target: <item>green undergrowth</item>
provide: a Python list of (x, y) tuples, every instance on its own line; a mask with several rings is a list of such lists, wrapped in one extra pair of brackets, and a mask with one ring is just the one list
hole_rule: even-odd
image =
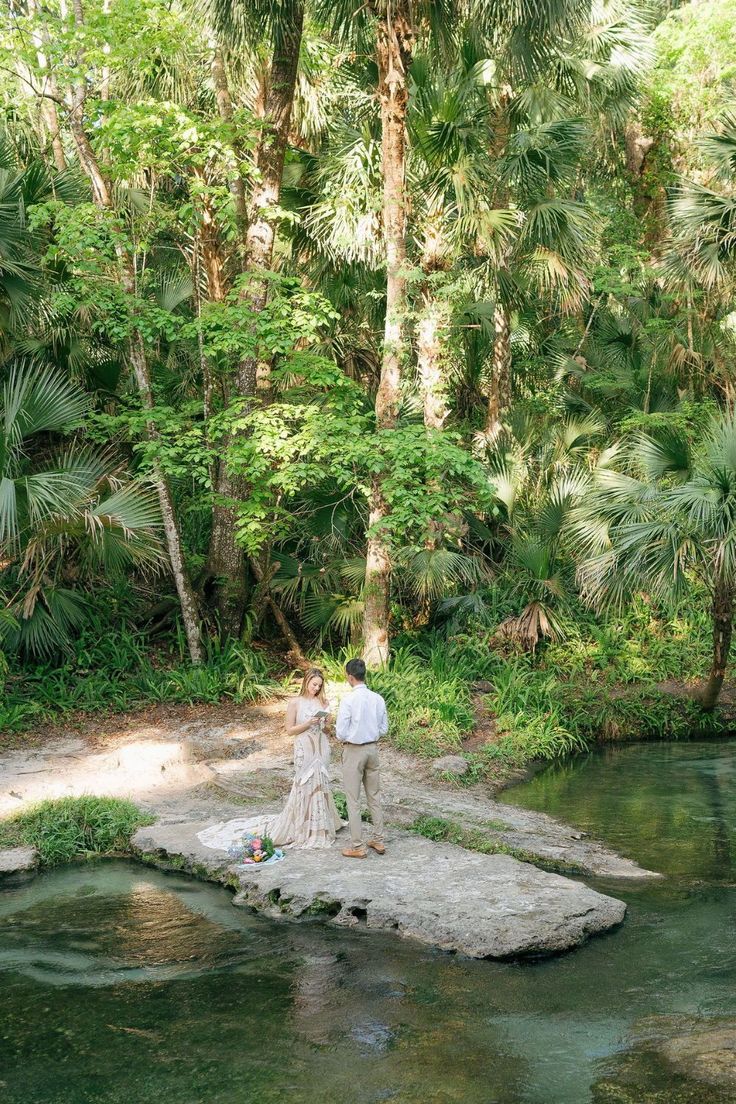
[[(474, 719), (467, 674), (461, 664), (448, 664), (445, 660), (445, 648), (441, 643), (425, 649), (420, 641), (396, 648), (388, 666), (370, 675), (370, 686), (385, 697), (390, 718), (390, 742), (398, 749), (432, 757), (460, 748), (462, 739), (473, 729)], [(334, 656), (323, 656), (319, 662), (330, 679), (341, 680), (344, 676), (344, 661), (353, 654), (347, 652)]]
[(31, 846), (37, 849), (42, 865), (53, 866), (81, 857), (120, 853), (128, 850), (132, 835), (140, 827), (153, 823), (155, 818), (144, 813), (129, 801), (110, 797), (81, 796), (47, 800), (28, 808), (0, 822), (0, 848)]
[[(572, 609), (562, 621), (564, 635), (554, 643), (541, 643), (535, 655), (519, 653), (499, 641), (493, 627), (479, 626), (448, 634), (426, 632), (399, 640), (388, 666), (372, 674), (370, 684), (387, 699), (391, 723), (389, 742), (400, 750), (428, 758), (454, 753), (465, 754), (471, 767), (463, 782), (507, 778), (509, 771), (535, 760), (550, 760), (585, 750), (598, 741), (683, 737), (705, 723), (695, 703), (671, 691), (703, 676), (708, 669), (711, 631), (705, 595), (692, 594), (679, 605), (656, 607), (640, 597), (622, 615), (597, 619), (583, 608)], [(183, 640), (172, 640), (167, 651), (153, 651), (144, 634), (117, 624), (114, 629), (101, 623), (89, 626), (61, 664), (11, 669), (0, 711), (0, 742), (13, 742), (13, 735), (75, 713), (118, 713), (157, 703), (249, 702), (270, 696), (279, 688), (261, 651), (237, 644), (222, 648), (211, 644), (205, 665), (196, 669), (185, 661)], [(344, 678), (344, 662), (354, 651), (322, 655), (318, 661), (332, 680)], [(487, 733), (487, 741), (471, 753), (463, 749), (477, 722)], [(718, 714), (706, 720), (710, 731), (719, 728)]]
[(224, 648), (210, 642), (206, 664), (195, 668), (186, 660), (183, 641), (175, 637), (167, 647), (153, 648), (146, 635), (123, 624), (112, 627), (101, 620), (86, 626), (70, 652), (59, 661), (11, 668), (0, 703), (0, 736), (6, 737), (79, 712), (91, 714), (123, 712), (153, 704), (166, 703), (182, 704), (215, 703), (227, 698), (236, 702), (250, 702), (272, 696), (277, 687), (265, 660), (258, 651), (234, 643)]
[(538, 856), (522, 848), (517, 848), (489, 835), (480, 828), (466, 828), (455, 822), (439, 817), (422, 816), (418, 818), (409, 826), (409, 830), (434, 842), (448, 842), (472, 851), (484, 854), (503, 854), (551, 871), (572, 874), (582, 874), (582, 869), (574, 864), (553, 860), (543, 860)]
[[(478, 629), (445, 637), (427, 635), (398, 650), (389, 666), (372, 677), (371, 684), (387, 698), (392, 724), (389, 740), (401, 750), (428, 757), (463, 752), (463, 740), (473, 732), (476, 721), (488, 725), (492, 737), (475, 752), (465, 754), (472, 769), (463, 777), (466, 783), (485, 777), (502, 776), (509, 768), (522, 767), (534, 760), (549, 760), (587, 750), (594, 742), (685, 737), (705, 725), (711, 730), (719, 728), (718, 716), (705, 718), (694, 702), (675, 690), (707, 673), (710, 657), (710, 624), (705, 597), (698, 595), (678, 605), (658, 609), (641, 597), (621, 616), (599, 619), (579, 608), (564, 623), (564, 637), (557, 642), (542, 644), (535, 655), (525, 654), (500, 646), (493, 629)], [(473, 686), (480, 688), (475, 696), (477, 719), (473, 709)]]
[[(338, 813), (342, 820), (348, 820), (347, 800), (343, 791), (333, 791), (333, 796)], [(371, 823), (371, 817), (367, 810), (363, 809), (361, 812), (361, 818), (364, 822)]]

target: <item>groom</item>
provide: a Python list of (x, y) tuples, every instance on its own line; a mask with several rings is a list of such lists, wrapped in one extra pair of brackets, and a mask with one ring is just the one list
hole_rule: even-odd
[(352, 858), (366, 858), (367, 854), (363, 841), (360, 808), (360, 788), (364, 785), (372, 826), (372, 837), (366, 845), (382, 856), (385, 852), (383, 837), (383, 817), (381, 805), (378, 739), (389, 731), (386, 706), (383, 698), (368, 688), (365, 683), (366, 667), (363, 659), (352, 659), (346, 665), (346, 677), (353, 690), (340, 703), (336, 720), (336, 737), (343, 745), (343, 781), (347, 804), (351, 841), (350, 847), (343, 849), (342, 855)]

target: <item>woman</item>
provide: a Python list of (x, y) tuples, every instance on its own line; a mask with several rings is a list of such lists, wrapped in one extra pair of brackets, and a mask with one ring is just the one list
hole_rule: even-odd
[(318, 668), (306, 671), (298, 696), (289, 702), (286, 714), (286, 732), (295, 737), (294, 754), (295, 777), (286, 805), (281, 813), (273, 816), (235, 819), (204, 830), (197, 838), (208, 847), (225, 850), (239, 843), (244, 833), (268, 836), (278, 846), (288, 845), (299, 848), (328, 848), (334, 841), (337, 830), (342, 826), (331, 791), (329, 780), (330, 746), (325, 730), (330, 710), (324, 687), (324, 676)]

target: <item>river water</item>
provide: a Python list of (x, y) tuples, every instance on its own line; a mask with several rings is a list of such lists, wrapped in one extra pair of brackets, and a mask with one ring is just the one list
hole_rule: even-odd
[(719, 1089), (696, 1089), (645, 1061), (640, 1066), (641, 1086), (630, 1095), (617, 1095), (615, 1070), (633, 1024), (651, 1015), (736, 1016), (736, 745), (724, 742), (625, 746), (553, 767), (505, 795), (507, 801), (552, 812), (668, 877), (641, 885), (594, 883), (626, 900), (630, 909), (624, 926), (561, 958), (521, 964), (478, 962), (442, 954), (394, 937), (311, 924), (274, 923), (234, 908), (225, 890), (130, 863), (104, 862), (62, 869), (0, 894), (0, 1099), (6, 1104), (376, 1104), (577, 1104), (662, 1101), (668, 1104), (728, 1104), (736, 1098)]

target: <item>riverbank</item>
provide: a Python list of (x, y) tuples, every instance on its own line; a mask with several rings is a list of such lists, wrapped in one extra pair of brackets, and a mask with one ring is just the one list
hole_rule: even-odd
[[(587, 610), (574, 610), (561, 624), (561, 639), (541, 643), (533, 654), (521, 652), (499, 634), (499, 627), (454, 633), (425, 633), (397, 646), (388, 667), (371, 675), (372, 683), (387, 699), (392, 722), (390, 739), (395, 749), (428, 760), (461, 755), (466, 782), (481, 780), (497, 789), (516, 778), (518, 769), (590, 749), (600, 743), (650, 739), (675, 739), (698, 732), (711, 734), (736, 729), (736, 684), (725, 684), (718, 711), (703, 715), (692, 696), (708, 667), (711, 629), (703, 606), (693, 602), (660, 609), (640, 595), (624, 615), (593, 618)], [(18, 667), (10, 673), (0, 709), (0, 749), (40, 742), (59, 730), (90, 731), (121, 728), (126, 712), (136, 717), (150, 709), (153, 719), (168, 711), (185, 722), (207, 708), (235, 723), (243, 709), (295, 690), (299, 676), (284, 658), (263, 646), (232, 645), (208, 655), (202, 668), (193, 668), (169, 648), (154, 649), (140, 634), (110, 634), (92, 639), (82, 636), (61, 666)], [(312, 655), (335, 685), (342, 683), (344, 655)]]
[[(486, 1104), (489, 1096), (505, 1104), (701, 1104), (734, 1104), (732, 1034), (736, 966), (733, 949), (736, 744), (728, 740), (614, 746), (558, 764), (502, 796), (526, 812), (542, 809), (666, 876), (592, 883), (598, 891), (622, 898), (628, 909), (624, 924), (609, 936), (592, 938), (573, 952), (533, 962), (485, 961), (435, 951), (431, 946), (357, 923), (273, 921), (249, 908), (232, 908), (233, 895), (217, 885), (138, 862), (72, 863), (0, 894), (0, 964), (8, 1010), (6, 1094), (11, 1102), (88, 1100), (96, 1085), (111, 1085), (105, 1103), (140, 1099), (143, 1072), (146, 1097), (188, 1104), (195, 1085), (202, 1100), (233, 1099), (246, 1087), (254, 1100), (301, 1104), (306, 1095), (334, 1104), (359, 1098), (359, 1104), (392, 1097), (419, 1104), (433, 1094), (455, 1104)], [(254, 1055), (243, 1039), (278, 1038), (280, 1044)], [(64, 1060), (64, 1088), (55, 1090), (52, 1071)]]
[[(620, 902), (557, 873), (584, 873), (636, 881), (652, 874), (572, 827), (547, 816), (496, 802), (479, 783), (462, 788), (437, 778), (430, 764), (389, 747), (383, 751), (384, 804), (390, 828), (388, 857), (384, 863), (351, 864), (338, 853), (291, 852), (288, 862), (255, 874), (234, 873), (226, 855), (198, 853), (195, 828), (232, 817), (276, 811), (291, 785), (291, 740), (281, 732), (281, 702), (243, 708), (236, 722), (216, 710), (201, 710), (185, 720), (169, 711), (124, 718), (119, 729), (88, 728), (86, 734), (64, 734), (33, 747), (8, 751), (0, 756), (0, 816), (9, 817), (41, 800), (88, 794), (128, 798), (157, 822), (134, 835), (134, 852), (166, 868), (183, 869), (236, 887), (240, 901), (274, 916), (320, 913), (338, 923), (363, 922), (472, 955), (503, 957), (552, 953), (575, 946), (593, 934), (621, 923), (625, 909)], [(437, 838), (421, 827), (438, 821), (462, 826), (466, 839)], [(340, 768), (333, 769), (333, 785), (340, 787)]]
[[(0, 751), (0, 817), (6, 817), (43, 799), (88, 794), (129, 798), (163, 824), (210, 817), (219, 820), (278, 809), (291, 788), (293, 740), (282, 732), (283, 702), (276, 700), (263, 704), (237, 707), (162, 707), (104, 721), (89, 721), (80, 729), (45, 730), (32, 745)], [(421, 822), (433, 818), (474, 833), (474, 840), (553, 870), (611, 877), (639, 877), (641, 868), (561, 821), (499, 802), (485, 781), (461, 780), (447, 771), (437, 771), (435, 762), (385, 746), (382, 752), (382, 780), (387, 819), (399, 828), (421, 830)], [(340, 764), (332, 763), (333, 786), (341, 790)]]

